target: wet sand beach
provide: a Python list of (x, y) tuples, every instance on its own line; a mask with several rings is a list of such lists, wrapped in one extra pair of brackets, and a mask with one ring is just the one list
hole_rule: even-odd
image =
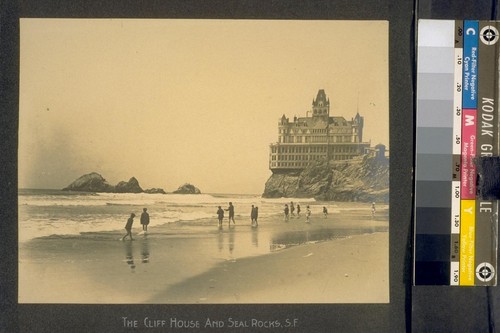
[(217, 229), (215, 219), (213, 226), (202, 222), (197, 228), (187, 227), (180, 223), (150, 228), (148, 235), (138, 235), (139, 225), (133, 226), (134, 241), (118, 241), (124, 233), (102, 232), (63, 237), (57, 236), (38, 238), (19, 245), (19, 303), (385, 303), (389, 301), (388, 228), (387, 215), (372, 219), (354, 211), (340, 216), (318, 217), (309, 224), (304, 223), (304, 217), (284, 222), (280, 214), (262, 220), (258, 228), (251, 228), (248, 219), (236, 218), (236, 225), (229, 227), (225, 221), (222, 231)]
[(388, 233), (374, 233), (312, 244), (308, 244), (261, 256), (227, 261), (202, 274), (172, 286), (151, 299), (151, 303), (322, 303), (384, 303), (389, 302), (388, 261), (379, 258), (388, 256)]

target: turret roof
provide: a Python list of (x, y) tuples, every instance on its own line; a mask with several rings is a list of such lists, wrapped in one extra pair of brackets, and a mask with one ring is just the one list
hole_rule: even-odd
[(325, 89), (319, 89), (315, 101), (313, 98), (313, 106), (318, 106), (319, 102), (323, 102), (325, 106), (328, 105), (329, 105), (329, 99), (327, 99), (326, 94), (324, 90)]

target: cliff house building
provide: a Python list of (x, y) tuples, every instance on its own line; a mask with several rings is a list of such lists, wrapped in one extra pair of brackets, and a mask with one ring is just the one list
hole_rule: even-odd
[[(312, 110), (306, 112), (306, 117), (296, 117), (291, 121), (283, 115), (280, 120), (278, 126), (279, 131), (278, 142), (271, 144), (270, 149), (269, 167), (273, 173), (296, 171), (302, 171), (312, 160), (325, 159), (329, 161), (345, 161), (365, 154), (370, 148), (370, 142), (363, 142), (363, 133), (364, 119), (357, 112), (355, 117), (348, 120), (341, 116), (330, 116), (330, 102), (323, 89), (320, 89), (312, 103)], [(313, 113), (308, 116), (309, 112)]]

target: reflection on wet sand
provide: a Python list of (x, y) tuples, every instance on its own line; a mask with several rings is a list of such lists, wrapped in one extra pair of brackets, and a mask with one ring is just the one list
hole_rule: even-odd
[(135, 266), (133, 254), (133, 248), (132, 241), (126, 241), (124, 244), (125, 248), (126, 258), (126, 262), (129, 266), (133, 274), (135, 271)]
[(252, 245), (255, 245), (253, 246), (258, 247), (259, 245), (258, 232), (258, 228), (252, 228)]
[(143, 240), (142, 239), (141, 256), (141, 262), (144, 263), (149, 263), (149, 254), (150, 256), (149, 249), (149, 242), (147, 237), (145, 236)]
[(376, 225), (370, 224), (360, 227), (358, 226), (337, 228), (330, 224), (323, 224), (309, 225), (304, 228), (300, 225), (290, 225), (290, 229), (284, 229), (280, 227), (264, 228), (248, 228), (237, 226), (230, 226), (232, 227), (217, 230), (214, 244), (218, 253), (223, 253), (240, 258), (241, 257), (272, 252), (296, 245), (318, 242), (348, 237), (354, 235), (387, 231), (387, 225)]
[(235, 232), (234, 228), (230, 228), (229, 231), (229, 243), (228, 245), (230, 254), (232, 254), (234, 250), (235, 240)]
[(222, 252), (224, 245), (224, 236), (223, 232), (221, 228), (219, 228), (219, 231), (217, 237), (217, 243), (219, 252)]
[(225, 241), (228, 237), (227, 242), (228, 242), (227, 246), (230, 254), (233, 254), (235, 247), (235, 235), (236, 231), (234, 227), (230, 228), (228, 228), (228, 232), (224, 233), (222, 229), (219, 229), (219, 231), (217, 235), (217, 247), (220, 253), (221, 252), (222, 252), (225, 246)]
[(275, 251), (292, 246), (311, 242), (315, 242), (328, 240), (348, 237), (356, 234), (371, 233), (379, 231), (386, 231), (386, 227), (368, 226), (367, 227), (358, 229), (337, 229), (323, 228), (307, 230), (290, 231), (280, 232), (272, 236), (270, 246), (270, 251)]
[[(130, 266), (131, 272), (135, 272), (136, 265), (134, 259), (134, 245), (136, 241), (125, 241), (124, 244), (125, 253), (126, 257), (125, 258), (125, 262)], [(147, 237), (140, 240), (141, 244), (141, 263), (145, 264), (149, 263), (150, 255), (150, 250), (149, 241)]]

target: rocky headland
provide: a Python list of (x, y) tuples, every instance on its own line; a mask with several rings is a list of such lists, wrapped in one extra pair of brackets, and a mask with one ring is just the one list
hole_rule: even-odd
[(380, 158), (365, 156), (345, 161), (333, 161), (329, 163), (325, 160), (313, 161), (307, 168), (300, 172), (294, 172), (274, 173), (266, 182), (263, 197), (270, 198), (288, 197), (305, 198), (313, 198), (323, 201), (332, 201), (389, 202), (389, 160), (385, 158)]

